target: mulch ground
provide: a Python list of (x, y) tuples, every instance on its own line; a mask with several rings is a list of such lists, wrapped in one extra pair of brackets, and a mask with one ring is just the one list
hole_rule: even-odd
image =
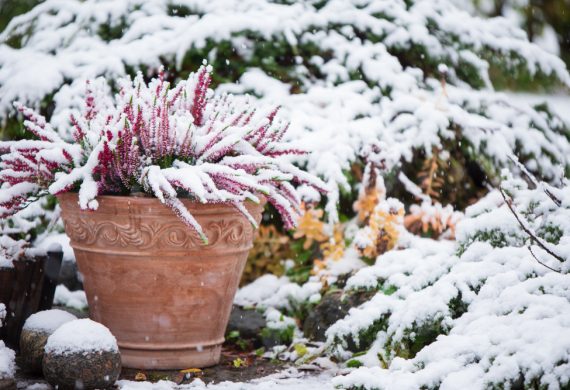
[[(269, 375), (285, 368), (285, 363), (278, 361), (273, 361), (255, 356), (255, 354), (251, 353), (237, 351), (231, 347), (225, 347), (222, 352), (222, 357), (220, 363), (216, 366), (207, 368), (200, 370), (190, 368), (180, 371), (166, 371), (140, 370), (127, 368), (123, 368), (120, 377), (122, 379), (137, 381), (145, 381), (156, 382), (162, 380), (166, 380), (174, 382), (177, 384), (190, 384), (194, 379), (199, 378), (206, 383), (217, 383), (225, 381), (238, 382), (244, 382)], [(43, 377), (41, 376), (19, 371), (16, 375), (16, 380), (18, 389), (24, 389), (28, 386), (35, 384), (47, 384)]]

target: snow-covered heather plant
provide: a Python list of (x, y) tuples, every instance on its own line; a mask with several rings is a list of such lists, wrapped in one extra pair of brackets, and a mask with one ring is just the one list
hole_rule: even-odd
[(146, 84), (141, 72), (132, 80), (128, 78), (119, 80), (120, 90), (112, 100), (102, 80), (88, 84), (83, 113), (70, 117), (74, 141), (65, 141), (42, 116), (19, 104), (15, 105), (26, 119), (25, 126), (38, 139), (1, 142), (0, 183), (0, 216), (10, 216), (46, 193), (56, 194), (78, 190), (80, 207), (87, 209), (97, 209), (97, 194), (127, 194), (143, 191), (156, 197), (170, 208), (206, 242), (206, 237), (201, 227), (179, 198), (186, 197), (201, 203), (228, 203), (234, 206), (255, 225), (256, 223), (243, 204), (247, 200), (258, 203), (263, 195), (279, 212), (287, 229), (296, 224), (300, 210), (300, 197), (293, 183), (309, 185), (326, 193), (326, 185), (319, 179), (303, 171), (280, 157), (304, 152), (290, 143), (282, 141), (289, 125), (276, 117), (278, 108), (264, 114), (247, 102), (236, 102), (231, 95), (214, 96), (209, 87), (211, 80), (211, 67), (203, 64), (198, 71), (172, 87), (164, 78), (164, 72)]

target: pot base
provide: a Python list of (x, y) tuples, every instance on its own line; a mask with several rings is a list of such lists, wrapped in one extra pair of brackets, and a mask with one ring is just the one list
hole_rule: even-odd
[(185, 368), (201, 368), (213, 366), (219, 363), (221, 355), (221, 345), (198, 348), (171, 350), (149, 350), (126, 348), (120, 347), (122, 367), (151, 370), (169, 370)]

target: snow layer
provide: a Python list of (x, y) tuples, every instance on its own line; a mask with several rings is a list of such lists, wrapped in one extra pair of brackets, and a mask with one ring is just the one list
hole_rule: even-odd
[[(570, 278), (568, 271), (570, 226), (570, 188), (566, 179), (560, 189), (533, 179), (535, 188), (530, 190), (526, 182), (504, 173), (501, 187), (512, 199), (512, 206), (526, 226), (537, 234), (537, 239), (561, 258), (562, 263), (551, 257), (523, 232), (515, 217), (505, 203), (499, 191), (493, 191), (467, 210), (457, 226), (457, 241), (426, 239), (401, 231), (396, 248), (381, 255), (373, 266), (364, 266), (346, 281), (345, 292), (377, 291), (370, 300), (355, 308), (326, 331), (327, 341), (323, 351), (342, 361), (355, 360), (364, 366), (333, 379), (332, 384), (344, 388), (385, 389), (477, 389), (508, 387), (522, 381), (527, 386), (538, 385), (550, 390), (562, 388), (570, 383)], [(269, 294), (252, 294), (248, 302), (266, 310), (274, 319), (279, 311), (286, 314), (311, 301), (311, 293), (318, 294), (326, 269), (301, 286), (293, 283), (274, 283)], [(262, 283), (253, 283), (240, 291), (258, 291), (268, 278)], [(352, 255), (347, 250), (347, 258), (338, 262), (351, 261)]]
[(63, 324), (77, 319), (77, 317), (65, 311), (57, 309), (47, 310), (36, 313), (30, 316), (26, 321), (24, 325), (24, 329), (31, 330), (39, 330), (50, 334), (52, 333)]
[(279, 278), (271, 274), (266, 274), (257, 279), (252, 283), (240, 289), (235, 296), (234, 303), (244, 307), (255, 305), (275, 295), (281, 286), (288, 284), (289, 280), (285, 277)]
[[(347, 281), (347, 290), (370, 289), (379, 291), (371, 300), (354, 309), (327, 330), (328, 342), (339, 356), (350, 356), (350, 340), (367, 353), (357, 359), (365, 366), (333, 380), (334, 385), (344, 388), (387, 389), (480, 389), (510, 386), (521, 381), (528, 386), (534, 383), (547, 389), (558, 389), (570, 384), (570, 275), (568, 271), (570, 226), (568, 214), (569, 196), (567, 181), (562, 188), (554, 188), (536, 180), (536, 189), (529, 189), (524, 181), (506, 176), (501, 186), (512, 198), (512, 206), (526, 228), (538, 235), (533, 241), (525, 234), (497, 190), (466, 210), (466, 217), (458, 225), (458, 243), (441, 242), (409, 236), (400, 240), (401, 249), (388, 252), (378, 258), (375, 265), (361, 270)], [(560, 257), (560, 261), (554, 259), (537, 245), (537, 240)], [(421, 349), (414, 347), (416, 340)]]
[(0, 341), (0, 379), (7, 379), (12, 378), (15, 374), (16, 367), (15, 362), (15, 352), (12, 350), (6, 347), (3, 341)]
[(85, 292), (83, 290), (71, 291), (64, 285), (57, 285), (54, 298), (54, 304), (68, 307), (73, 308), (79, 310), (85, 310), (88, 306), (88, 304)]
[(294, 368), (291, 368), (280, 372), (248, 382), (225, 382), (206, 385), (201, 379), (195, 379), (191, 384), (185, 385), (176, 385), (175, 383), (166, 381), (160, 381), (156, 383), (144, 382), (137, 382), (122, 380), (117, 382), (120, 390), (169, 390), (173, 389), (180, 390), (264, 390), (333, 390), (334, 388), (330, 381), (334, 371), (326, 371), (317, 375), (310, 373), (304, 373)]
[(64, 354), (105, 351), (118, 352), (117, 340), (105, 326), (89, 319), (80, 319), (65, 323), (58, 328), (48, 339), (45, 348), (45, 353)]
[[(570, 77), (561, 60), (527, 41), (524, 32), (502, 18), (488, 20), (472, 17), (448, 1), (353, 1), (330, 0), (319, 6), (308, 3), (280, 4), (264, 0), (235, 1), (215, 0), (206, 2), (158, 0), (102, 1), (48, 0), (28, 13), (14, 18), (0, 37), (0, 115), (6, 117), (15, 99), (35, 105), (52, 92), (55, 109), (51, 122), (65, 138), (70, 136), (69, 114), (79, 109), (85, 80), (103, 76), (110, 81), (142, 67), (153, 73), (164, 60), (174, 69), (181, 69), (187, 57), (203, 56), (232, 68), (233, 63), (221, 56), (221, 43), (230, 45), (233, 61), (246, 67), (238, 83), (223, 85), (218, 91), (251, 92), (267, 103), (283, 105), (283, 114), (292, 122), (290, 138), (312, 150), (313, 154), (296, 160), (329, 182), (335, 191), (330, 195), (327, 210), (332, 220), (336, 219), (336, 202), (341, 188), (348, 189), (349, 183), (344, 174), (371, 144), (381, 143), (389, 165), (412, 159), (414, 148), (429, 153), (447, 142), (460, 142), (470, 154), (483, 154), (486, 168), (507, 165), (506, 156), (514, 152), (525, 158), (529, 167), (550, 179), (554, 177), (558, 165), (569, 166), (570, 142), (562, 134), (565, 123), (558, 118), (532, 108), (525, 102), (513, 102), (509, 96), (493, 92), (488, 73), (492, 61), (499, 59), (508, 70), (550, 75), (570, 86)], [(257, 68), (255, 59), (269, 42), (277, 42), (298, 55), (287, 76), (294, 80), (287, 84)], [(401, 63), (402, 51), (413, 51), (422, 57), (413, 64)], [(299, 87), (292, 95), (292, 86)]]
[(75, 261), (74, 253), (69, 243), (69, 237), (64, 233), (59, 233), (55, 234), (52, 232), (49, 234), (41, 236), (34, 242), (34, 246), (38, 248), (46, 251), (53, 247), (53, 245), (59, 245), (63, 253), (63, 261)]

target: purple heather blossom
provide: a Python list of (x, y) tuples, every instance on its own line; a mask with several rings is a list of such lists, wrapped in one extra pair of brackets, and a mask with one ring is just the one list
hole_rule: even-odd
[(25, 127), (40, 140), (28, 140), (0, 142), (0, 149), (3, 153), (0, 163), (0, 216), (9, 216), (23, 208), (30, 200), (49, 192), (55, 194), (79, 189), (79, 204), (84, 208), (97, 208), (95, 198), (100, 194), (121, 194), (143, 190), (156, 197), (170, 208), (205, 241), (207, 240), (200, 225), (179, 199), (183, 195), (202, 203), (227, 203), (233, 205), (255, 225), (254, 220), (243, 205), (244, 201), (260, 202), (263, 195), (280, 213), (286, 228), (294, 227), (299, 216), (301, 200), (294, 184), (308, 184), (323, 192), (327, 191), (325, 183), (291, 164), (279, 156), (306, 153), (282, 140), (290, 125), (277, 119), (279, 106), (265, 114), (247, 102), (239, 103), (230, 95), (214, 96), (210, 88), (212, 68), (206, 64), (171, 88), (162, 68), (158, 77), (146, 83), (140, 73), (133, 79), (120, 80), (121, 87), (112, 104), (99, 93), (96, 83), (87, 82), (84, 111), (70, 116), (70, 123), (74, 141), (63, 140), (44, 118), (28, 108), (16, 104), (17, 109), (25, 116)]

